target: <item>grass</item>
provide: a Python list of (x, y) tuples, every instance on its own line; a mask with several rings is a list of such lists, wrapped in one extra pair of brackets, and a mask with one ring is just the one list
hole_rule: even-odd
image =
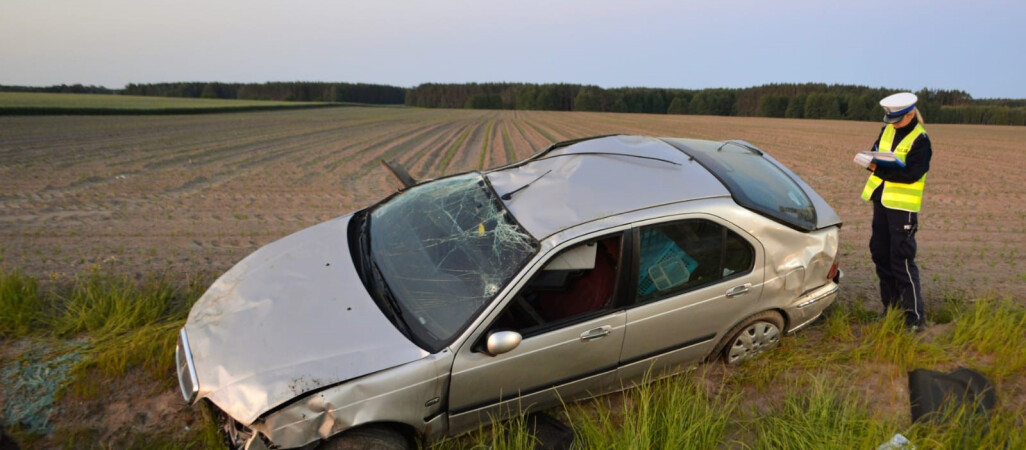
[(52, 282), (47, 288), (41, 289), (37, 280), (17, 272), (0, 274), (0, 335), (11, 338), (30, 336), (45, 339), (87, 338), (87, 343), (81, 351), (86, 357), (75, 368), (76, 375), (71, 383), (76, 392), (92, 392), (89, 384), (103, 381), (90, 377), (94, 368), (106, 376), (121, 376), (134, 367), (144, 369), (157, 378), (169, 378), (174, 366), (173, 350), (176, 342), (176, 332), (184, 323), (188, 310), (208, 283), (206, 278), (200, 277), (180, 282), (167, 277), (150, 277), (138, 282), (124, 276), (104, 274), (94, 271), (70, 280)]
[[(1026, 422), (1026, 409), (1012, 401), (1002, 401), (1002, 396), (1025, 391), (1026, 353), (1026, 308), (1009, 299), (982, 298), (969, 300), (952, 297), (945, 300), (949, 323), (919, 334), (903, 330), (900, 314), (892, 312), (877, 318), (859, 300), (835, 305), (814, 329), (782, 340), (780, 347), (766, 356), (734, 368), (710, 364), (628, 390), (622, 394), (569, 404), (549, 412), (571, 426), (576, 434), (576, 448), (618, 449), (687, 448), (803, 449), (808, 448), (873, 448), (900, 432), (920, 448), (1025, 448), (1026, 438), (1019, 430)], [(82, 401), (94, 401), (108, 381), (138, 369), (174, 389), (173, 354), (176, 334), (194, 300), (208, 284), (209, 276), (184, 281), (155, 276), (138, 280), (94, 271), (72, 279), (40, 281), (18, 272), (0, 273), (0, 332), (5, 338), (68, 339), (85, 340), (68, 391)], [(907, 417), (907, 391), (897, 392), (892, 401), (870, 401), (863, 393), (904, 384), (906, 371), (918, 367), (946, 370), (961, 365), (982, 371), (998, 386), (999, 406), (990, 416), (981, 416), (968, 407), (952, 408), (932, 420), (913, 424)], [(437, 448), (528, 449), (535, 441), (527, 418), (520, 416), (438, 444)], [(217, 441), (216, 428), (208, 410), (184, 440), (181, 432), (157, 436), (145, 444), (155, 446), (205, 448)], [(73, 441), (96, 430), (76, 430), (74, 424), (58, 425), (57, 437)]]
[(751, 449), (872, 448), (881, 443), (889, 430), (888, 424), (881, 420), (873, 419), (869, 410), (860, 402), (855, 394), (835, 378), (817, 374), (795, 381), (788, 387), (781, 405), (747, 424), (751, 431)]
[(332, 105), (326, 103), (212, 99), (182, 98), (94, 94), (25, 93), (20, 92), (0, 92), (0, 115), (55, 114), (177, 114), (278, 109), (319, 107)]
[(7, 273), (0, 270), (0, 337), (11, 337), (16, 338), (25, 336), (32, 332), (42, 320), (43, 305), (39, 292), (38, 281), (20, 272)]
[(1026, 372), (1026, 314), (1026, 310), (1009, 299), (997, 300), (986, 298), (971, 304), (954, 322), (955, 326), (947, 341), (965, 352), (973, 352), (991, 356), (995, 362), (989, 369), (996, 376), (1001, 378)]
[(725, 439), (727, 428), (736, 413), (740, 398), (737, 393), (727, 392), (721, 385), (708, 395), (688, 371), (684, 375), (664, 379), (632, 389), (623, 396), (618, 407), (607, 396), (590, 402), (568, 406), (566, 413), (568, 420), (577, 431), (579, 444), (585, 448), (715, 448)]
[[(969, 302), (955, 314), (949, 326), (932, 336), (903, 330), (900, 313), (874, 318), (859, 301), (833, 307), (815, 331), (783, 339), (780, 347), (766, 356), (732, 369), (709, 365), (626, 391), (620, 396), (607, 396), (554, 409), (548, 414), (561, 416), (576, 432), (575, 448), (600, 449), (642, 449), (661, 448), (824, 449), (875, 448), (899, 432), (921, 449), (972, 448), (1026, 448), (1026, 436), (1020, 430), (1026, 423), (1026, 408), (1002, 397), (1025, 391), (1021, 349), (1026, 343), (1023, 321), (1026, 309), (1010, 300), (983, 299)], [(979, 369), (997, 385), (998, 408), (986, 417), (974, 412), (972, 405), (962, 405), (943, 412), (931, 420), (912, 424), (908, 418), (908, 391), (898, 389), (892, 405), (869, 402), (863, 394), (867, 390), (885, 391), (895, 385), (905, 386), (907, 369), (916, 367), (939, 368), (965, 364)], [(531, 429), (522, 426), (523, 417), (481, 428), (461, 440), (443, 442), (438, 448), (487, 448), (490, 442), (529, 442)]]

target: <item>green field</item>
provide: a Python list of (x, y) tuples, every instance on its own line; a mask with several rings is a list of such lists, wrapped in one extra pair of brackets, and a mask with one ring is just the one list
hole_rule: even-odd
[(325, 103), (245, 100), (205, 99), (93, 94), (35, 93), (11, 92), (0, 92), (0, 114), (26, 115), (33, 114), (58, 114), (65, 113), (84, 114), (121, 113), (134, 114), (175, 113), (192, 113), (253, 110), (299, 108), (321, 107), (330, 105)]

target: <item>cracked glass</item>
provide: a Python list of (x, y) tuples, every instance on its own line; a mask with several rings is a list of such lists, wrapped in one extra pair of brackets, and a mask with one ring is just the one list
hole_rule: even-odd
[(371, 255), (391, 296), (401, 312), (403, 321), (417, 340), (436, 351), (456, 337), (484, 306), (504, 288), (538, 250), (538, 242), (515, 221), (491, 187), (480, 174), (472, 173), (438, 180), (411, 188), (376, 208), (370, 215), (369, 235)]

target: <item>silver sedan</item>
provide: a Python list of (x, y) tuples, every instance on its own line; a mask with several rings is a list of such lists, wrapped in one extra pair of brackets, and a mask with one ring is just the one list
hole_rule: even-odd
[(763, 151), (743, 141), (710, 141), (632, 136), (606, 136), (559, 143), (524, 161), (485, 172), (472, 172), (419, 183), (399, 171), (407, 187), (373, 206), (303, 230), (257, 250), (219, 278), (197, 302), (178, 338), (178, 380), (187, 403), (205, 402), (219, 413), (228, 439), (235, 447), (253, 449), (334, 445), (402, 447), (461, 433), (488, 421), (630, 386), (650, 371), (672, 372), (708, 359), (742, 362), (774, 346), (780, 337), (812, 323), (836, 297), (840, 275), (837, 263), (840, 217), (806, 183)]

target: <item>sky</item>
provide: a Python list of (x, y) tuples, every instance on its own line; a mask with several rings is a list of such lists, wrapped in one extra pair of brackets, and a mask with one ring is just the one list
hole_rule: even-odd
[(508, 82), (592, 84), (607, 88), (630, 86), (694, 89), (813, 82), (915, 90), (923, 88), (964, 90), (976, 98), (1026, 98), (1026, 1), (875, 0), (823, 1), (793, 0), (634, 0), (526, 0), (504, 1), (470, 0), (0, 0), (0, 84), (38, 86), (75, 83), (120, 88), (129, 83), (188, 81), (256, 82), (277, 81), (326, 81), (376, 83), (410, 87), (423, 83)]

